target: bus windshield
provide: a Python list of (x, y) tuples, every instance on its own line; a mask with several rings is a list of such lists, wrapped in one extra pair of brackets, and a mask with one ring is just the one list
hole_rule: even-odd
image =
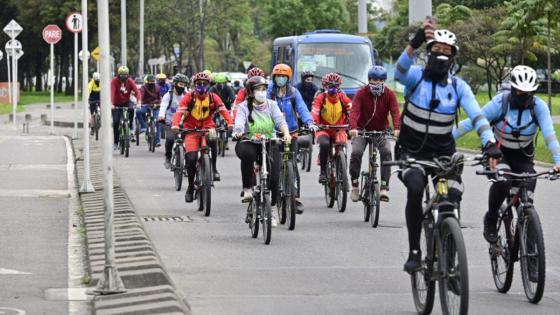
[(367, 44), (355, 43), (305, 43), (298, 46), (297, 57), (297, 74), (296, 78), (300, 80), (300, 74), (305, 71), (309, 71), (313, 72), (315, 76), (314, 83), (321, 88), (321, 77), (325, 74), (332, 72), (336, 72), (340, 74), (342, 78), (342, 83), (341, 88), (358, 88), (366, 84), (367, 80), (367, 73), (372, 64), (372, 58), (370, 48)]

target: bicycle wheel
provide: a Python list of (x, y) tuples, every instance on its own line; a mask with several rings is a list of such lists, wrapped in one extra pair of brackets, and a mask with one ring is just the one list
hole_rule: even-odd
[(124, 124), (122, 120), (121, 119), (119, 126), (119, 144), (120, 154), (123, 155), (124, 155), (125, 149), (125, 145), (124, 128)]
[(496, 288), (501, 293), (507, 293), (511, 287), (514, 268), (514, 264), (511, 247), (512, 245), (511, 223), (512, 221), (511, 210), (505, 210), (505, 205), (503, 205), (499, 213), (503, 213), (498, 222), (498, 236), (496, 244), (490, 244), (489, 253), (493, 278)]
[(124, 153), (125, 157), (129, 157), (130, 141), (130, 134), (128, 122), (125, 122), (124, 125)]
[(287, 220), (288, 230), (295, 230), (296, 216), (296, 190), (294, 186), (295, 180), (295, 171), (296, 165), (293, 165), (291, 161), (286, 161), (287, 165), (285, 166), (287, 170), (287, 175), (284, 187), (284, 191), (286, 198), (284, 204), (286, 211), (285, 210)]
[(545, 253), (544, 240), (540, 220), (537, 213), (533, 207), (527, 207), (524, 211), (525, 218), (523, 223), (519, 232), (520, 250), (520, 259), (522, 279), (524, 290), (527, 298), (530, 302), (535, 304), (539, 302), (543, 296), (545, 283)]
[(435, 296), (435, 280), (431, 280), (431, 275), (428, 266), (432, 266), (434, 262), (433, 255), (429, 257), (428, 243), (432, 249), (431, 241), (432, 242), (431, 230), (427, 227), (434, 222), (430, 220), (424, 220), (421, 226), (422, 228), (420, 240), (420, 249), (424, 255), (422, 263), (423, 268), (411, 275), (411, 282), (413, 298), (416, 309), (418, 313), (423, 315), (430, 314), (433, 308)]
[(260, 201), (259, 198), (254, 198), (254, 199), (250, 201), (248, 207), (247, 211), (248, 215), (250, 212), (249, 226), (251, 233), (252, 238), (257, 238), (259, 229), (259, 218), (258, 209), (260, 205)]
[(211, 210), (211, 199), (212, 177), (212, 173), (209, 155), (205, 154), (203, 157), (203, 163), (204, 169), (203, 167), (202, 187), (202, 191), (201, 198), (203, 205), (204, 215), (209, 217)]
[(463, 315), (468, 313), (469, 294), (468, 267), (465, 244), (458, 221), (453, 217), (449, 217), (444, 219), (441, 225), (441, 245), (439, 248), (440, 265), (443, 265), (446, 270), (443, 272), (443, 276), (439, 283), (440, 300), (443, 314), (458, 314)]
[(277, 201), (276, 206), (277, 204), (278, 219), (280, 224), (285, 224), (287, 220), (286, 198), (285, 197), (286, 187), (285, 178), (286, 176), (284, 175), (285, 169), (285, 165), (282, 165), (282, 167), (279, 178), (279, 183), (278, 187), (279, 187), (277, 195)]
[(370, 200), (372, 198), (372, 194), (370, 189), (369, 178), (369, 177), (362, 175), (361, 183), (360, 192), (361, 199), (364, 207), (364, 222), (368, 222), (370, 220), (370, 216), (372, 211), (372, 206)]
[(98, 141), (99, 137), (99, 132), (101, 124), (101, 119), (99, 114), (98, 113), (94, 113), (94, 120), (93, 118), (94, 124), (95, 140)]
[(312, 158), (313, 152), (312, 146), (310, 146), (307, 151), (306, 158), (306, 172), (310, 172)]
[(225, 131), (221, 131), (220, 134), (220, 140), (221, 138), (220, 144), (221, 156), (224, 157), (225, 155), (226, 148), (227, 142), (227, 132)]
[(305, 149), (300, 148), (300, 153), (298, 155), (298, 161), (302, 162), (301, 163), (301, 169), (305, 171), (307, 159), (306, 157), (306, 153)]
[(376, 179), (373, 183), (373, 188), (371, 191), (370, 201), (371, 205), (371, 214), (370, 219), (371, 225), (374, 229), (378, 226), (378, 222), (380, 213), (380, 189), (379, 184), (377, 180)]
[(336, 167), (336, 199), (337, 207), (339, 212), (344, 212), (346, 208), (347, 202), (348, 183), (347, 174), (347, 166), (346, 157), (345, 153), (341, 151), (338, 156), (336, 162), (337, 160)]
[(203, 172), (204, 172), (202, 162), (201, 164), (200, 159), (197, 163), (197, 167), (195, 175), (195, 198), (197, 201), (197, 207), (198, 211), (203, 211), (204, 209), (204, 205), (202, 197), (202, 188), (204, 175)]
[(324, 190), (325, 200), (328, 208), (332, 208), (334, 206), (335, 200), (335, 193), (336, 179), (334, 179), (333, 168), (332, 163), (329, 158), (329, 160), (327, 166), (327, 181), (324, 185)]
[(271, 218), (272, 214), (271, 211), (270, 198), (268, 193), (264, 193), (263, 196), (263, 200), (260, 206), (261, 206), (261, 219), (263, 235), (263, 240), (266, 245), (270, 244), (271, 238)]
[(175, 185), (175, 189), (176, 191), (180, 191), (181, 189), (183, 177), (184, 161), (185, 161), (184, 152), (182, 145), (175, 145), (174, 152), (174, 154), (172, 158), (172, 162), (174, 175)]
[(138, 120), (138, 118), (136, 118), (135, 121), (135, 135), (136, 145), (139, 146), (140, 132), (140, 128), (141, 130), (140, 124)]

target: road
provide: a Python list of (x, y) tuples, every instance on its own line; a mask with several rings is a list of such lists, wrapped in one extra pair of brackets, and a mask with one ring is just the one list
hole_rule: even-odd
[[(345, 214), (327, 208), (324, 202), (322, 188), (317, 182), (318, 166), (314, 165), (311, 172), (302, 174), (302, 200), (306, 207), (305, 214), (298, 216), (295, 232), (281, 226), (272, 230), (272, 243), (268, 246), (263, 245), (262, 238), (252, 239), (244, 221), (245, 207), (238, 201), (241, 184), (239, 162), (230, 143), (231, 150), (217, 162), (222, 178), (213, 191), (213, 206), (211, 216), (207, 218), (195, 210), (195, 204), (184, 203), (184, 192), (174, 192), (172, 174), (163, 168), (163, 147), (151, 154), (143, 142), (140, 147), (133, 146), (128, 160), (115, 154), (115, 168), (122, 185), (140, 216), (188, 216), (188, 222), (160, 221), (145, 222), (146, 228), (174, 282), (186, 296), (195, 314), (414, 314), (409, 277), (402, 270), (408, 248), (404, 215), (405, 193), (403, 185), (395, 178), (391, 185), (391, 202), (382, 206), (379, 228), (374, 229), (362, 221), (363, 211), (360, 203), (350, 203)], [(513, 285), (508, 295), (497, 293), (492, 280), (486, 244), (482, 237), (482, 216), (486, 209), (488, 185), (484, 178), (474, 175), (474, 168), (467, 167), (463, 175), (466, 188), (462, 205), (463, 231), (468, 253), (470, 280), (470, 314), (557, 314), (560, 304), (560, 231), (557, 227), (560, 216), (557, 211), (558, 195), (558, 182), (539, 181), (536, 197), (547, 248), (547, 280), (544, 298), (538, 306), (528, 303), (523, 292), (519, 268), (515, 272)], [(440, 313), (440, 306), (436, 295), (435, 315)]]

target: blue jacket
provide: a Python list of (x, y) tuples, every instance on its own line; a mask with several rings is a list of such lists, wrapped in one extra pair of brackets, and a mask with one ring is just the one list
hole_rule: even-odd
[[(267, 98), (271, 99), (276, 101), (281, 111), (284, 113), (287, 124), (290, 131), (294, 131), (299, 128), (297, 120), (297, 115), (305, 124), (313, 124), (313, 119), (299, 91), (290, 85), (287, 85), (288, 93), (282, 97), (279, 97), (274, 91), (274, 84), (270, 81), (268, 88)], [(296, 100), (295, 101), (296, 113), (294, 113), (292, 103), (292, 99)]]
[(403, 146), (414, 149), (420, 146), (426, 138), (424, 152), (431, 152), (435, 154), (447, 154), (455, 151), (455, 144), (452, 134), (453, 127), (459, 104), (470, 118), (474, 121), (475, 127), (485, 146), (489, 140), (495, 140), (488, 121), (482, 114), (481, 110), (471, 89), (466, 82), (459, 78), (450, 76), (446, 82), (435, 83), (435, 99), (440, 102), (436, 107), (431, 108), (433, 82), (423, 77), (423, 68), (413, 65), (414, 58), (409, 57), (405, 49), (398, 59), (395, 72), (395, 79), (405, 86), (405, 95), (412, 93), (409, 97), (409, 103), (404, 110), (400, 136), (399, 141)]
[(163, 97), (171, 88), (171, 84), (167, 83), (161, 85), (158, 83), (157, 83), (160, 88), (160, 96)]
[[(502, 120), (500, 120), (504, 114), (502, 105), (503, 101), (503, 93), (497, 95), (488, 103), (482, 109), (483, 114), (491, 121), (496, 121), (493, 130), (495, 136), (504, 148), (513, 149), (522, 149), (533, 143), (534, 137), (538, 131), (538, 126), (542, 131), (543, 137), (556, 165), (560, 165), (560, 145), (557, 139), (554, 127), (548, 107), (544, 101), (535, 96), (533, 109), (537, 122), (533, 122), (533, 116), (530, 109), (526, 109), (521, 112), (520, 123), (518, 124), (520, 110), (509, 107)], [(453, 136), (457, 139), (473, 129), (472, 119), (467, 119), (460, 122), (459, 126), (453, 130)], [(518, 129), (519, 133), (518, 137), (514, 136), (514, 129)]]

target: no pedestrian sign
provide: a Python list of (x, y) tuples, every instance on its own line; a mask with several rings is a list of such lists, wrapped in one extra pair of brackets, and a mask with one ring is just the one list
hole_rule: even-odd
[(69, 31), (74, 33), (78, 33), (82, 31), (82, 17), (81, 13), (77, 12), (73, 12), (68, 15), (66, 19), (66, 27)]
[(54, 44), (58, 43), (61, 39), (62, 35), (62, 30), (56, 25), (48, 25), (43, 29), (42, 36), (43, 34), (43, 39), (49, 44)]

